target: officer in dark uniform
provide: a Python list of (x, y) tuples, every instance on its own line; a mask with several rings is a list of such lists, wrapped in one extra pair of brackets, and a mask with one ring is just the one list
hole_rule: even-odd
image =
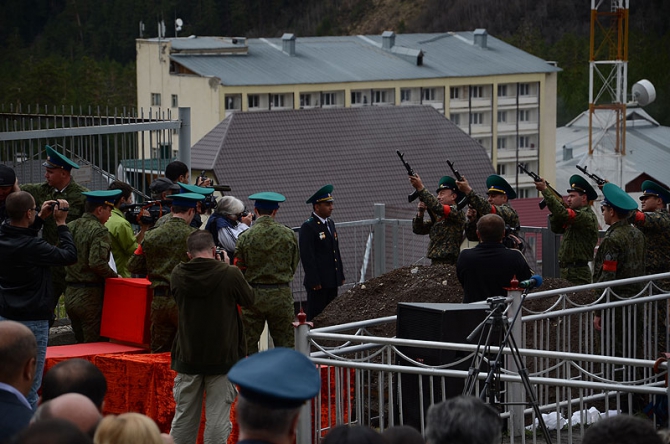
[(238, 444), (271, 444), (295, 442), (297, 425), (303, 404), (317, 395), (320, 391), (321, 383), (319, 372), (307, 356), (291, 349), (279, 347), (252, 355), (237, 362), (228, 373), (228, 379), (239, 387), (239, 395), (236, 408), (237, 420), (240, 430)]
[(299, 233), (299, 239), (300, 255), (304, 272), (304, 283), (307, 293), (307, 319), (311, 320), (323, 311), (327, 305), (337, 297), (339, 286), (343, 285), (345, 280), (339, 248), (338, 234), (334, 223), (330, 217), (333, 209), (332, 185), (325, 185), (310, 197), (305, 203), (312, 204), (313, 210), (311, 217), (302, 224)]

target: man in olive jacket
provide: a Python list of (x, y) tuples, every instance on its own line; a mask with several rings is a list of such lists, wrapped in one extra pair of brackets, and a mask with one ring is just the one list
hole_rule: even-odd
[(254, 303), (254, 294), (238, 267), (229, 265), (226, 257), (216, 260), (216, 251), (213, 237), (208, 231), (196, 230), (187, 239), (189, 262), (177, 264), (171, 275), (170, 289), (178, 307), (178, 328), (171, 352), (171, 368), (177, 372), (173, 392), (176, 405), (171, 431), (175, 444), (196, 442), (200, 422), (203, 393), (206, 393), (206, 425), (204, 433), (204, 442), (226, 442), (232, 426), (229, 419), (231, 405), (236, 396), (235, 388), (228, 380), (227, 373), (236, 362), (246, 356), (245, 336), (237, 305), (248, 307)]

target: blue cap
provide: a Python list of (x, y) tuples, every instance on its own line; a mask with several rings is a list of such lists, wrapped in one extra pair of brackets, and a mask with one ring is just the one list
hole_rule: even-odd
[(190, 184), (185, 184), (180, 182), (176, 184), (181, 188), (180, 193), (196, 193), (205, 196), (211, 195), (215, 190), (212, 188), (207, 188), (194, 185)]
[(116, 202), (121, 195), (123, 190), (117, 189), (114, 190), (106, 190), (94, 191), (82, 192), (82, 195), (86, 196), (86, 201), (89, 202), (99, 204), (105, 204), (110, 206), (114, 206)]
[(630, 197), (627, 193), (613, 183), (606, 183), (602, 189), (604, 197), (601, 205), (613, 207), (621, 212), (630, 211), (637, 209), (637, 204), (634, 199)]
[(639, 200), (643, 200), (644, 198), (652, 196), (653, 197), (661, 198), (664, 204), (670, 203), (670, 191), (666, 189), (660, 185), (650, 180), (645, 180), (642, 184), (641, 188), (643, 193)]
[(275, 192), (260, 192), (248, 196), (249, 199), (255, 201), (254, 206), (258, 208), (273, 210), (279, 208), (279, 203), (286, 200), (285, 196)]
[(517, 196), (514, 190), (505, 179), (498, 175), (490, 175), (486, 181), (487, 190), (487, 194), (494, 193), (503, 194), (507, 195), (509, 200), (515, 199)]
[(329, 184), (322, 187), (305, 202), (313, 204), (324, 202), (329, 202), (334, 200), (331, 194), (333, 190), (334, 186)]
[(239, 387), (240, 395), (251, 402), (263, 405), (269, 408), (296, 408), (317, 395), (321, 386), (321, 378), (315, 364), (306, 356), (292, 349), (279, 347), (266, 351), (257, 353), (237, 362), (228, 373), (228, 379)]
[(59, 168), (64, 170), (69, 171), (73, 168), (78, 169), (80, 168), (78, 164), (72, 161), (52, 148), (46, 144), (46, 150), (47, 158), (43, 165), (44, 167), (49, 168)]
[(181, 193), (177, 194), (173, 194), (166, 197), (171, 200), (173, 205), (175, 205), (187, 208), (195, 208), (197, 205), (197, 203), (205, 199), (204, 195), (196, 193)]

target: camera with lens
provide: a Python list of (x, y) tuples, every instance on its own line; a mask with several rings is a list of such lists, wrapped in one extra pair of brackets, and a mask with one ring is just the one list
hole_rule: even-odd
[(505, 309), (507, 305), (506, 298), (502, 296), (497, 296), (495, 297), (490, 297), (486, 299), (486, 301), (490, 308), (490, 312), (494, 312), (498, 311), (502, 313)]
[[(170, 213), (170, 207), (161, 201), (157, 200), (155, 201), (148, 201), (143, 203), (139, 203), (127, 205), (121, 205), (120, 210), (124, 212), (126, 220), (132, 224), (154, 225), (159, 218), (168, 213)], [(143, 210), (147, 210), (150, 216), (143, 215)]]
[(516, 249), (525, 252), (525, 245), (523, 241), (519, 236), (519, 227), (512, 227), (508, 225), (505, 225), (505, 234), (503, 238), (502, 242), (504, 246), (511, 249)]
[[(249, 215), (249, 211), (245, 209), (242, 212), (237, 215), (238, 220), (240, 220), (243, 218), (248, 216)], [(256, 214), (253, 214), (252, 217), (252, 221), (255, 221), (256, 219)]]

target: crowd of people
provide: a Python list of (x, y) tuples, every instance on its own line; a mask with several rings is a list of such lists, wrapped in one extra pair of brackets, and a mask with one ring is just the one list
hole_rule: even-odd
[[(15, 434), (17, 442), (31, 442), (59, 427), (70, 442), (82, 439), (101, 443), (132, 442), (131, 436), (146, 442), (173, 440), (178, 444), (196, 442), (203, 400), (206, 414), (205, 442), (222, 442), (230, 432), (230, 409), (239, 388), (238, 413), (242, 442), (291, 442), (302, 403), (318, 394), (320, 378), (307, 358), (293, 353), (295, 306), (290, 284), (300, 263), (304, 269), (308, 321), (314, 319), (335, 299), (345, 280), (337, 230), (333, 220), (333, 185), (325, 185), (305, 200), (313, 211), (296, 234), (276, 220), (284, 195), (266, 191), (248, 196), (254, 203), (253, 213), (235, 196), (214, 197), (210, 179), (201, 176), (191, 185), (188, 166), (176, 160), (150, 186), (152, 202), (143, 206), (130, 221), (127, 210), (135, 206), (131, 185), (114, 180), (106, 190), (90, 191), (75, 182), (71, 174), (79, 165), (47, 145), (44, 184), (21, 184), (12, 169), (0, 164), (0, 359), (0, 394), (1, 442)], [(102, 419), (103, 381), (93, 368), (76, 360), (63, 369), (56, 366), (42, 379), (50, 323), (61, 294), (77, 342), (99, 342), (105, 282), (107, 278), (147, 276), (152, 294), (150, 348), (152, 353), (171, 352), (176, 407), (170, 436), (161, 436), (152, 420), (132, 413)], [(594, 257), (599, 225), (591, 207), (598, 194), (584, 178), (574, 175), (565, 201), (551, 191), (543, 179), (535, 183), (549, 207), (551, 231), (563, 235), (559, 253), (560, 276), (577, 285), (669, 271), (670, 263), (668, 239), (670, 191), (649, 180), (642, 183), (642, 211), (638, 211), (636, 202), (615, 184), (603, 184), (601, 210), (609, 228)], [(516, 235), (520, 217), (508, 202), (516, 198), (514, 190), (500, 175), (487, 178), (487, 200), (476, 193), (465, 178), (441, 177), (434, 197), (416, 174), (408, 179), (419, 197), (418, 212), (412, 223), (414, 233), (430, 236), (427, 254), (433, 264), (455, 264), (466, 304), (505, 294), (512, 278), (527, 280), (533, 273), (522, 254), (523, 242)], [(458, 398), (430, 407), (425, 442), (495, 442), (501, 434), (497, 415), (473, 398)], [(326, 437), (323, 443), (356, 442), (424, 442), (407, 429), (390, 429), (382, 435), (365, 427), (336, 427)], [(259, 339), (266, 323), (276, 349), (259, 354)], [(621, 289), (624, 296), (636, 295), (639, 286), (633, 284)], [(463, 239), (480, 241), (476, 247), (462, 250)], [(67, 420), (86, 436), (75, 438), (76, 430), (62, 425)], [(469, 425), (474, 418), (485, 422), (488, 427)], [(469, 436), (469, 441), (454, 441), (454, 436)], [(596, 328), (601, 328), (601, 318), (594, 316)], [(86, 389), (74, 388), (83, 380)], [(209, 216), (204, 228), (201, 216)]]

